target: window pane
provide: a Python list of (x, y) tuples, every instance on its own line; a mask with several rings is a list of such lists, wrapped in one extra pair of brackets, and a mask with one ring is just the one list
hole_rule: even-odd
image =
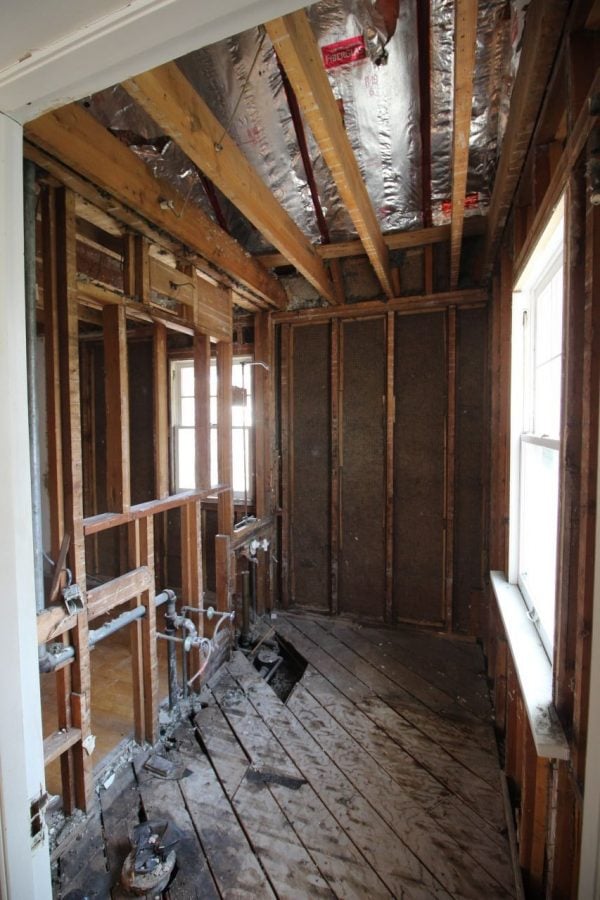
[(551, 641), (554, 633), (557, 528), (558, 512), (558, 485), (559, 455), (558, 451), (523, 441), (521, 445), (522, 458), (521, 477), (521, 518), (519, 568), (521, 578), (546, 634)]
[(560, 432), (561, 367), (562, 358), (558, 356), (546, 362), (537, 369), (534, 402), (534, 430), (537, 435), (550, 437), (558, 439)]
[(184, 429), (180, 428), (176, 430), (177, 450), (177, 490), (195, 489), (195, 466), (194, 462), (195, 456), (195, 434), (193, 429)]
[(182, 397), (181, 402), (181, 419), (180, 423), (182, 426), (193, 427), (195, 422), (194, 397)]
[(216, 425), (218, 421), (218, 402), (216, 397), (210, 397), (210, 419), (211, 425)]
[(192, 365), (180, 366), (180, 374), (181, 396), (194, 397), (194, 370)]
[(211, 363), (210, 368), (210, 396), (217, 396), (217, 370), (216, 363)]
[(245, 472), (244, 432), (243, 429), (234, 429), (232, 433), (233, 469), (233, 473), (232, 484), (234, 492), (243, 494), (245, 487), (245, 480), (244, 476)]
[(218, 474), (218, 437), (216, 428), (211, 428), (210, 439), (211, 467), (211, 485), (214, 486), (219, 483)]

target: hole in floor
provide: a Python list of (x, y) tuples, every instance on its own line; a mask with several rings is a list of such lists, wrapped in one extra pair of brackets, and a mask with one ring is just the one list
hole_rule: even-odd
[(256, 651), (245, 649), (254, 666), (284, 704), (287, 700), (294, 687), (302, 677), (307, 666), (307, 662), (290, 643), (277, 634), (271, 638), (263, 641)]

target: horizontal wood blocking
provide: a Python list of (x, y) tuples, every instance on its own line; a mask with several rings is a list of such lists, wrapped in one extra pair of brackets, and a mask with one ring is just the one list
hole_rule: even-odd
[[(389, 250), (402, 250), (416, 248), (450, 241), (451, 225), (443, 225), (425, 228), (386, 234), (382, 237)], [(367, 255), (361, 240), (316, 244), (315, 251), (324, 259), (328, 260), (362, 256)], [(474, 216), (465, 219), (463, 231), (464, 236), (472, 236), (484, 234), (485, 229), (485, 216)], [(269, 253), (255, 256), (266, 268), (274, 268), (287, 265), (289, 261), (281, 254)]]
[(164, 498), (133, 505), (127, 513), (103, 513), (83, 519), (84, 533), (87, 536), (119, 526), (163, 512), (220, 494), (230, 489), (225, 485), (219, 485), (203, 490), (192, 490), (175, 493)]
[(341, 307), (327, 308), (323, 307), (302, 309), (294, 311), (273, 313), (273, 321), (277, 323), (292, 323), (306, 321), (328, 320), (334, 318), (348, 318), (377, 315), (389, 312), (409, 313), (428, 312), (445, 309), (454, 306), (459, 308), (485, 305), (488, 300), (488, 292), (483, 289), (471, 289), (467, 290), (443, 292), (396, 298), (386, 301), (375, 300), (349, 304)]
[(87, 608), (88, 620), (91, 621), (103, 614), (143, 593), (155, 585), (152, 571), (146, 566), (141, 566), (133, 570), (89, 591), (87, 595)]
[(44, 740), (44, 765), (47, 766), (75, 745), (81, 738), (81, 729), (70, 726), (55, 732)]

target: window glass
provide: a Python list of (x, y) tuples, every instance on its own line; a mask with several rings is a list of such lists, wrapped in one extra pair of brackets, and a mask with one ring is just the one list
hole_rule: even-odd
[(519, 586), (548, 654), (551, 659), (554, 636), (557, 555), (559, 474), (561, 414), (563, 275), (563, 210), (561, 201), (517, 285), (513, 300), (511, 429), (510, 581)]

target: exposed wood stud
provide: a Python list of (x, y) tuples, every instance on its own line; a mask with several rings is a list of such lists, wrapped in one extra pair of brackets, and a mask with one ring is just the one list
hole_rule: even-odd
[(454, 86), (454, 106), (452, 168), (452, 209), (450, 251), (450, 289), (455, 290), (458, 284), (463, 231), (464, 209), (467, 181), (472, 106), (478, 7), (478, 0), (457, 0), (455, 5)]
[(232, 481), (232, 366), (233, 360), (231, 343), (220, 342), (217, 346), (217, 371), (218, 411), (217, 415), (218, 427), (218, 477), (221, 484), (227, 485), (228, 489), (219, 495), (218, 506), (218, 530), (220, 535), (232, 535), (234, 520), (234, 511)]
[(386, 363), (386, 454), (385, 463), (386, 479), (385, 536), (386, 545), (385, 556), (385, 616), (386, 622), (391, 623), (393, 619), (393, 570), (394, 522), (394, 444), (395, 422), (395, 348), (394, 333), (395, 321), (394, 312), (389, 312), (386, 317), (386, 340), (387, 344)]
[(340, 194), (386, 295), (392, 298), (393, 292), (388, 254), (374, 210), (345, 130), (339, 110), (322, 63), (318, 45), (305, 12), (301, 10), (265, 24), (267, 31), (296, 95), (304, 116), (310, 127), (333, 177)]
[(196, 464), (196, 488), (202, 490), (210, 487), (210, 473), (211, 469), (210, 450), (210, 382), (211, 348), (209, 336), (196, 332), (194, 340), (195, 428)]
[(169, 496), (169, 420), (168, 416), (169, 388), (167, 349), (167, 329), (163, 323), (155, 323), (153, 327), (153, 385), (154, 447), (155, 493), (158, 500)]
[[(63, 190), (56, 190), (56, 249), (58, 317), (60, 348), (61, 414), (63, 429), (63, 479), (65, 495), (64, 507), (65, 527), (71, 535), (69, 563), (74, 583), (78, 584), (84, 599), (86, 594), (86, 575), (83, 524), (83, 502), (81, 456), (81, 426), (79, 384), (79, 335), (77, 311), (75, 247), (76, 243), (75, 202), (73, 193)], [(77, 656), (71, 666), (72, 691), (71, 698), (71, 725), (81, 730), (81, 741), (73, 747), (75, 794), (76, 806), (87, 812), (93, 791), (92, 758), (84, 748), (84, 743), (91, 733), (91, 726), (89, 702), (91, 684), (87, 617), (78, 615), (71, 633)]]
[(125, 309), (121, 306), (108, 306), (103, 309), (104, 332), (106, 415), (107, 479), (107, 503), (111, 512), (127, 512), (130, 506), (129, 425), (129, 380), (127, 360), (127, 342)]
[(343, 336), (339, 321), (333, 321), (331, 325), (331, 342), (330, 385), (331, 407), (330, 411), (331, 447), (330, 547), (331, 559), (330, 613), (336, 616), (339, 610), (339, 567), (341, 544), (343, 540), (342, 525), (341, 468), (343, 464), (342, 449), (343, 436), (341, 432), (341, 416), (343, 389), (342, 379), (343, 365)]

